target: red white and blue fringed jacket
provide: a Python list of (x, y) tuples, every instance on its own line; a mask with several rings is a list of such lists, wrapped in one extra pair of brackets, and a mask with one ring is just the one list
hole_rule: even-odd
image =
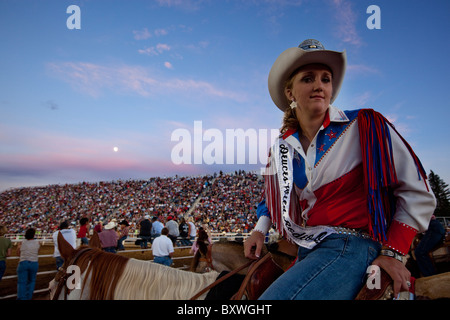
[(426, 174), (420, 162), (408, 144), (388, 121), (380, 114), (370, 109), (342, 111), (335, 107), (330, 106), (321, 128), (305, 153), (299, 141), (298, 132), (294, 130), (289, 130), (278, 138), (270, 150), (265, 176), (265, 191), (264, 196), (257, 209), (258, 222), (254, 229), (266, 234), (272, 223), (282, 235), (296, 243), (292, 230), (285, 225), (297, 224), (299, 226), (336, 226), (359, 229), (367, 232), (377, 241), (404, 255), (408, 252), (414, 236), (419, 232), (425, 231), (435, 208), (435, 198), (428, 184)]

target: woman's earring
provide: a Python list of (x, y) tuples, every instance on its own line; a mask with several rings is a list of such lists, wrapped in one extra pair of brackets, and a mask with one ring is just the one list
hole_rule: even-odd
[(293, 100), (290, 105), (291, 109), (293, 109), (297, 107), (297, 102), (294, 100)]

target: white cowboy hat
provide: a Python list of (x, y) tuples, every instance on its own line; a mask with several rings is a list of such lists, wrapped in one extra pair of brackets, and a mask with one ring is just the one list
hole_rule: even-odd
[(104, 225), (104, 229), (109, 230), (107, 229), (112, 229), (116, 227), (116, 223), (113, 221), (109, 222), (105, 227)]
[(291, 102), (286, 99), (285, 92), (285, 84), (295, 70), (305, 65), (318, 63), (328, 66), (331, 70), (333, 75), (332, 84), (333, 90), (330, 104), (335, 100), (341, 87), (345, 72), (346, 66), (346, 51), (340, 52), (325, 50), (324, 46), (319, 41), (312, 39), (307, 39), (297, 47), (290, 48), (281, 53), (273, 65), (269, 73), (268, 82), (269, 92), (273, 101), (278, 108), (283, 111), (288, 108)]

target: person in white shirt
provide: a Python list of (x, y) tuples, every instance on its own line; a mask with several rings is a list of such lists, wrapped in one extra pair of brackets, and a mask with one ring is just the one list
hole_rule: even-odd
[(56, 269), (59, 270), (59, 268), (63, 265), (64, 261), (64, 260), (61, 256), (58, 247), (58, 235), (61, 231), (61, 233), (66, 241), (75, 249), (76, 247), (76, 234), (75, 230), (71, 229), (69, 229), (69, 225), (68, 221), (65, 221), (60, 224), (59, 229), (60, 230), (55, 231), (52, 236), (54, 245), (54, 252), (53, 257), (55, 258), (56, 262)]
[(20, 258), (20, 260), (17, 269), (17, 300), (31, 300), (34, 292), (36, 277), (39, 265), (38, 264), (38, 254), (41, 244), (38, 240), (34, 238), (35, 234), (35, 228), (28, 228), (25, 233), (25, 240), (18, 245), (17, 252)]
[(190, 217), (187, 222), (189, 226), (189, 232), (190, 240), (194, 240), (196, 236), (197, 232), (196, 227), (193, 221), (193, 219), (194, 218)]
[(169, 230), (165, 227), (161, 231), (161, 236), (157, 237), (153, 242), (152, 246), (152, 250), (154, 258), (154, 262), (168, 266), (171, 266), (173, 262), (172, 258), (174, 251), (173, 244), (171, 240), (167, 235), (169, 234)]

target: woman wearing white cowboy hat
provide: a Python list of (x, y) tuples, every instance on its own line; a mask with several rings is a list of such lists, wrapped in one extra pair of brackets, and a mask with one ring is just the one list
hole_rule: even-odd
[(285, 113), (280, 136), (271, 148), (265, 178), (265, 190), (264, 199), (257, 207), (258, 222), (244, 246), (245, 256), (254, 259), (259, 256), (266, 233), (273, 223), (282, 236), (299, 246), (297, 262), (266, 290), (260, 299), (354, 299), (363, 286), (367, 268), (372, 264), (382, 267), (394, 279), (394, 293), (408, 289), (410, 273), (400, 261), (407, 252), (416, 233), (426, 229), (435, 206), (435, 199), (426, 180), (426, 173), (409, 145), (382, 115), (370, 109), (343, 111), (331, 105), (336, 98), (341, 87), (346, 67), (346, 53), (326, 50), (318, 40), (307, 39), (298, 47), (287, 49), (278, 57), (270, 71), (268, 81), (270, 94), (276, 106)]

